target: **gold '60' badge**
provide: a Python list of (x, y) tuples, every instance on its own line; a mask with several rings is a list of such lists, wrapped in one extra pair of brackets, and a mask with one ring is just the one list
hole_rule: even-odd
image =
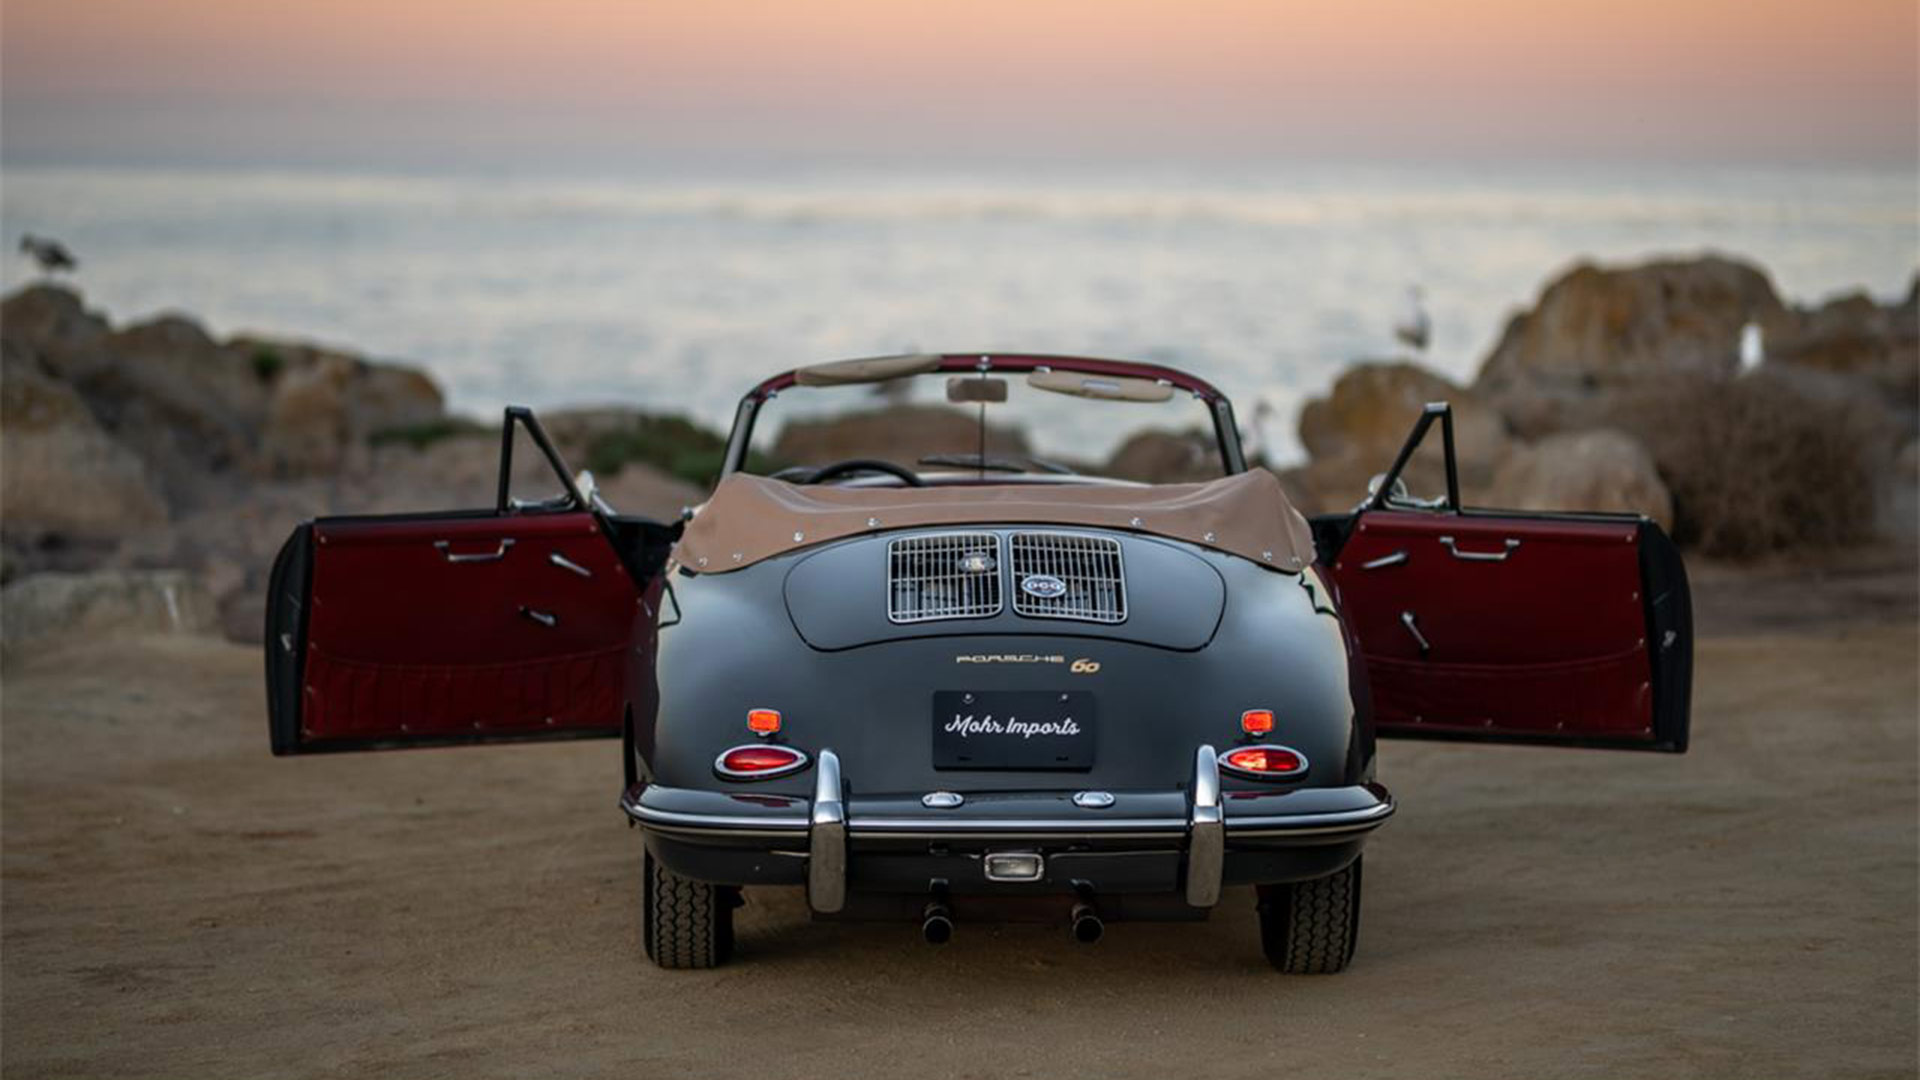
[(1097, 673), (1102, 665), (1097, 661), (1087, 658), (1075, 659), (1070, 666), (1070, 671), (1079, 674), (1090, 674)]

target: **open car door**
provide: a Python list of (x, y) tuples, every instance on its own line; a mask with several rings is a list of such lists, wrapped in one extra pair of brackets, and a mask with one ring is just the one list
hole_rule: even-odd
[[(1540, 513), (1460, 508), (1450, 409), (1428, 405), (1396, 459), (1356, 512), (1314, 520), (1321, 561), (1330, 572), (1347, 627), (1364, 658), (1378, 735), (1540, 743), (1684, 752), (1688, 741), (1692, 639), (1689, 589), (1678, 551), (1656, 523), (1634, 514)], [(1444, 436), (1446, 496), (1424, 501), (1408, 497), (1401, 474), (1436, 421)]]
[[(298, 526), (277, 557), (271, 574), (265, 645), (271, 743), (275, 755), (425, 745), (620, 735), (628, 711), (650, 706), (661, 567), (681, 528), (613, 515), (592, 493), (582, 494), (532, 413), (516, 406), (505, 413), (498, 501), (492, 510), (321, 519)], [(521, 424), (559, 477), (564, 493), (544, 503), (523, 503), (509, 497), (516, 426)]]

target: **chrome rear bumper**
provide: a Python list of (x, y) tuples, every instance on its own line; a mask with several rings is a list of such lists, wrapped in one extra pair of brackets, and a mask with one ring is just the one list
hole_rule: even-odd
[(846, 902), (849, 848), (864, 841), (999, 841), (1026, 844), (1123, 841), (1135, 848), (1179, 851), (1185, 856), (1184, 891), (1188, 905), (1206, 909), (1219, 901), (1227, 853), (1236, 846), (1270, 849), (1356, 841), (1384, 823), (1396, 810), (1392, 796), (1379, 784), (1223, 792), (1214, 748), (1202, 745), (1196, 749), (1192, 779), (1185, 791), (1116, 792), (1111, 806), (1087, 809), (1073, 803), (1073, 791), (970, 794), (960, 808), (932, 810), (916, 796), (876, 796), (850, 799), (837, 755), (830, 748), (816, 754), (813, 798), (706, 791), (640, 783), (624, 792), (620, 806), (638, 825), (684, 843), (757, 844), (796, 855), (804, 851), (809, 904), (820, 913), (838, 912)]

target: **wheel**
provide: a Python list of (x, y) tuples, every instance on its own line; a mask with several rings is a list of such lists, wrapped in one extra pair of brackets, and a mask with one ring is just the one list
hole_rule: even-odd
[(649, 851), (644, 858), (642, 932), (646, 955), (659, 967), (669, 969), (701, 969), (714, 967), (729, 960), (733, 946), (733, 913), (737, 890), (682, 878), (657, 862)]
[(1349, 965), (1356, 949), (1361, 899), (1362, 865), (1359, 859), (1331, 876), (1297, 883), (1260, 886), (1258, 907), (1263, 950), (1274, 967), (1289, 974), (1339, 973)]

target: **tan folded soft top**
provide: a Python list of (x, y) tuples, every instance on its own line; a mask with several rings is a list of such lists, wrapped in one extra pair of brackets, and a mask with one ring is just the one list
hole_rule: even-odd
[(674, 556), (682, 566), (700, 573), (734, 570), (795, 549), (852, 536), (893, 529), (966, 524), (1051, 524), (1085, 526), (1152, 534), (1225, 551), (1282, 571), (1297, 572), (1315, 559), (1311, 533), (1306, 521), (1288, 502), (1275, 475), (1259, 469), (1209, 482), (1140, 486), (1026, 484), (910, 488), (802, 486), (743, 473), (729, 474), (688, 526)]

